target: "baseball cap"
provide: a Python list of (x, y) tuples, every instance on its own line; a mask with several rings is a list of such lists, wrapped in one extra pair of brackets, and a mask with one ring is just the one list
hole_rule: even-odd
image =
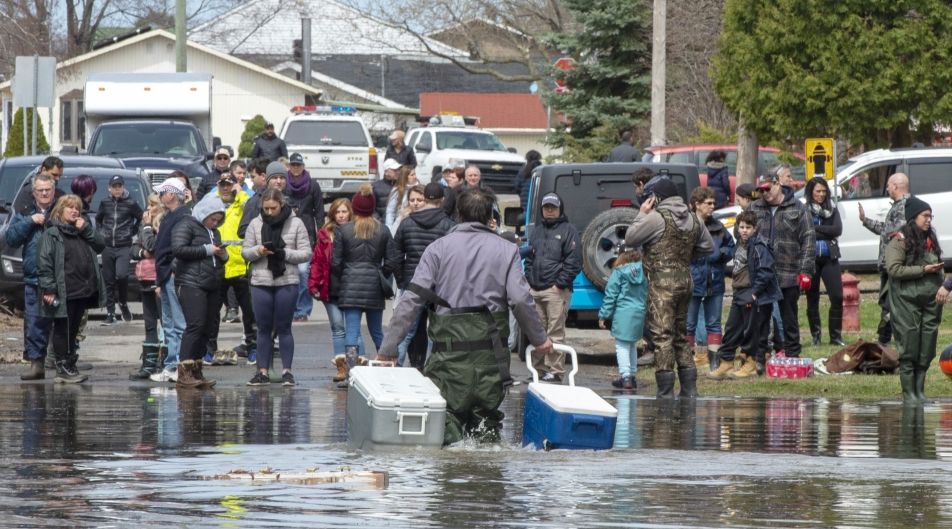
[(744, 197), (749, 199), (753, 199), (756, 189), (754, 185), (749, 183), (745, 183), (736, 186), (734, 195)]
[(557, 207), (561, 207), (561, 201), (558, 195), (554, 193), (550, 193), (543, 196), (541, 204), (543, 206), (549, 205), (553, 205)]
[(228, 149), (224, 147), (220, 147), (216, 152), (215, 157), (222, 156), (222, 155), (226, 156), (230, 158), (231, 154)]
[(425, 186), (424, 191), (424, 199), (429, 200), (444, 199), (444, 191), (442, 185), (438, 183), (432, 182)]
[(303, 165), (304, 161), (303, 156), (299, 153), (294, 153), (290, 155), (289, 159), (289, 163), (292, 164), (299, 164)]
[(183, 182), (179, 178), (169, 177), (159, 184), (153, 187), (153, 190), (160, 194), (167, 193), (172, 193), (184, 197), (186, 188)]
[(233, 184), (237, 183), (237, 178), (229, 172), (225, 172), (220, 175), (218, 182), (220, 184), (224, 182), (232, 183)]
[(759, 176), (757, 183), (757, 189), (762, 190), (769, 189), (772, 184), (779, 182), (777, 175), (772, 172), (767, 174)]
[(120, 175), (114, 175), (110, 178), (109, 182), (109, 186), (118, 185), (124, 185), (124, 178)]
[(389, 158), (384, 161), (383, 166), (383, 170), (396, 170), (400, 169), (401, 165), (398, 161), (392, 158)]

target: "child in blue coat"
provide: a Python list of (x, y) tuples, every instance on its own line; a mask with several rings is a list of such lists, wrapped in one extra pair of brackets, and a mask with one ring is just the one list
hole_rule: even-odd
[(611, 332), (616, 344), (616, 352), (620, 377), (612, 382), (613, 386), (625, 389), (636, 389), (635, 375), (637, 368), (637, 343), (642, 337), (646, 311), (646, 304), (648, 283), (641, 261), (641, 254), (636, 251), (627, 251), (620, 254), (615, 260), (612, 273), (605, 288), (603, 304), (599, 312), (599, 328), (606, 329), (606, 320), (612, 320)]

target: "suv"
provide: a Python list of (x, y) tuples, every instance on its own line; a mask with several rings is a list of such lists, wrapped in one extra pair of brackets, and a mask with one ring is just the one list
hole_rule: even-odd
[(439, 182), (443, 168), (449, 163), (451, 159), (478, 166), (483, 180), (496, 194), (510, 194), (515, 192), (515, 181), (525, 162), (524, 158), (508, 150), (492, 132), (466, 127), (461, 116), (438, 116), (431, 119), (431, 125), (424, 128), (417, 128), (410, 131), (407, 146), (414, 151), (418, 163), (417, 170), (418, 180), (427, 182), (426, 175), (430, 176), (430, 182)]
[[(640, 168), (647, 167), (659, 174), (667, 174), (677, 187), (680, 195), (686, 203), (692, 191), (700, 185), (697, 167), (686, 164), (634, 163), (587, 163), (547, 165), (541, 166), (533, 171), (530, 182), (528, 205), (524, 228), (526, 236), (539, 220), (541, 197), (550, 192), (557, 192), (562, 199), (565, 215), (580, 233), (583, 258), (583, 270), (574, 280), (569, 316), (576, 321), (596, 319), (603, 300), (603, 290), (609, 277), (614, 260), (623, 249), (625, 233), (637, 214), (631, 177)], [(505, 209), (506, 224), (515, 224), (514, 220), (524, 213), (519, 207)]]
[(379, 178), (377, 153), (367, 128), (352, 107), (336, 106), (296, 106), (291, 109), (292, 115), (285, 119), (278, 136), (286, 142), (289, 153), (299, 153), (303, 156), (305, 165), (312, 178), (316, 178), (325, 196), (329, 198), (350, 197), (359, 190), (361, 184), (373, 182)]

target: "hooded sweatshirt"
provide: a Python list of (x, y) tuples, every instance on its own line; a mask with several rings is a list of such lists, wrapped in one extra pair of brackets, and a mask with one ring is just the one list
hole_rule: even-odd
[(561, 289), (571, 289), (576, 276), (582, 268), (581, 246), (578, 231), (567, 219), (562, 205), (560, 205), (559, 216), (553, 219), (544, 219), (540, 207), (538, 222), (532, 227), (528, 240), (530, 252), (525, 261), (525, 272), (528, 283), (533, 290), (544, 290), (556, 286)]
[[(626, 232), (625, 241), (626, 246), (630, 248), (637, 248), (655, 243), (662, 238), (665, 227), (665, 221), (659, 211), (666, 211), (670, 212), (675, 223), (680, 230), (685, 231), (691, 230), (699, 220), (691, 212), (680, 196), (674, 196), (665, 199), (658, 205), (656, 209), (646, 214), (639, 212), (633, 223)], [(693, 250), (693, 259), (710, 255), (714, 249), (713, 241), (709, 232), (701, 225), (700, 235)]]
[[(224, 275), (224, 263), (228, 258), (228, 254), (224, 253), (224, 259), (214, 255), (213, 247), (222, 245), (217, 229), (208, 229), (202, 222), (215, 213), (225, 213), (225, 208), (221, 198), (209, 193), (193, 208), (191, 216), (182, 218), (174, 227), (171, 236), (172, 253), (175, 258), (175, 283), (177, 287), (192, 287), (210, 291), (217, 290)], [(159, 232), (165, 231), (162, 225)]]

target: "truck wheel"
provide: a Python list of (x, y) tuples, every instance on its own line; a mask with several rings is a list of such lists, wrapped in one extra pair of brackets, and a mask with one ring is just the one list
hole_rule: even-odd
[(625, 233), (636, 217), (638, 211), (631, 208), (613, 208), (599, 214), (590, 222), (584, 231), (581, 240), (583, 256), (583, 271), (588, 279), (599, 289), (603, 291), (611, 273), (611, 266), (616, 258), (623, 249)]

